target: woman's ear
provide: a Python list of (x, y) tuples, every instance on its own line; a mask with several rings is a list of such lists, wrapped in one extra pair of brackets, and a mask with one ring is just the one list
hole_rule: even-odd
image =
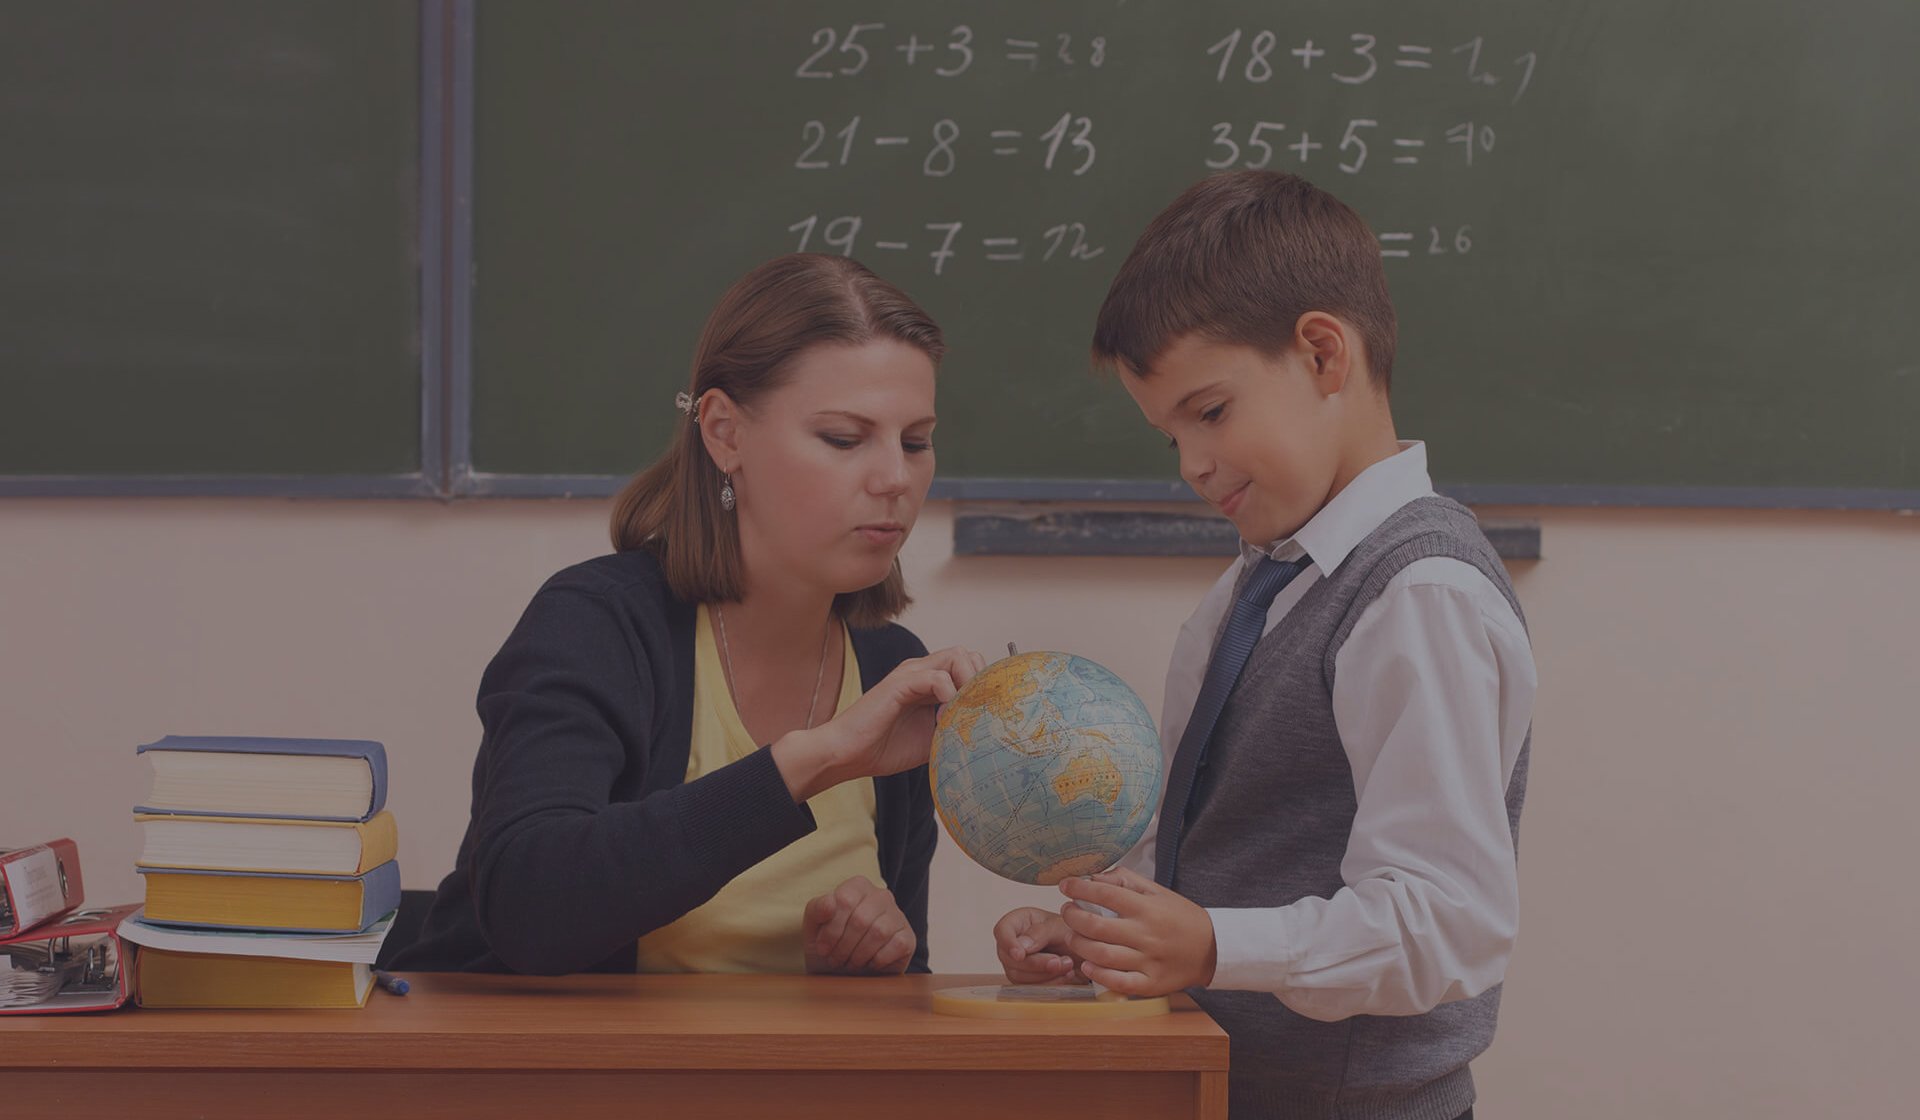
[(738, 472), (740, 464), (741, 412), (738, 405), (723, 391), (714, 389), (704, 393), (697, 404), (701, 438), (709, 456), (722, 472), (730, 475)]
[(1307, 361), (1322, 396), (1333, 396), (1344, 388), (1352, 371), (1353, 349), (1350, 343), (1348, 325), (1333, 315), (1319, 311), (1308, 311), (1297, 320), (1295, 340)]

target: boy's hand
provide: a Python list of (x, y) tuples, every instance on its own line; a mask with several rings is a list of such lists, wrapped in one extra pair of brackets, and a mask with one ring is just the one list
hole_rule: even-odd
[(803, 913), (803, 934), (806, 970), (810, 973), (877, 975), (901, 973), (910, 962), (918, 943), (915, 933), (889, 891), (856, 874), (831, 892), (808, 901)]
[[(1095, 982), (1125, 995), (1156, 996), (1207, 985), (1213, 979), (1216, 963), (1216, 946), (1212, 921), (1206, 910), (1176, 893), (1124, 868), (1084, 878), (1069, 878), (1060, 883), (1061, 892), (1073, 900), (1062, 907), (1061, 918), (1069, 929), (1068, 950), (1082, 959), (1081, 971)], [(1080, 905), (1084, 902), (1104, 907), (1115, 914), (1110, 918)]]
[(994, 927), (996, 950), (1008, 980), (1016, 984), (1038, 984), (1081, 979), (1075, 973), (1078, 961), (1066, 953), (1067, 941), (1071, 935), (1060, 915), (1034, 907), (1021, 907), (1006, 914)]

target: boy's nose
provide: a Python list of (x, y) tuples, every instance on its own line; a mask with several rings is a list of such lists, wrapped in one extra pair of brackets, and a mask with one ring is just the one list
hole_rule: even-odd
[(1195, 491), (1202, 491), (1205, 483), (1212, 473), (1214, 466), (1210, 458), (1205, 458), (1196, 452), (1183, 447), (1180, 456), (1180, 474)]

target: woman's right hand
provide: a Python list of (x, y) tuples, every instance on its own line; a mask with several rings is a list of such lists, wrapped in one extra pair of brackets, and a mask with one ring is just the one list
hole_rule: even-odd
[(986, 663), (982, 655), (962, 647), (952, 647), (902, 662), (855, 703), (818, 728), (790, 733), (773, 744), (774, 759), (796, 800), (803, 802), (817, 793), (847, 780), (893, 774), (924, 764), (929, 758), (933, 729), (939, 706), (949, 702)]
[(1064, 981), (1081, 982), (1083, 978), (1078, 971), (1079, 961), (1066, 951), (1070, 932), (1059, 913), (1033, 907), (1021, 907), (1009, 912), (995, 925), (993, 933), (998, 957), (1009, 982), (1017, 984), (1041, 984)]

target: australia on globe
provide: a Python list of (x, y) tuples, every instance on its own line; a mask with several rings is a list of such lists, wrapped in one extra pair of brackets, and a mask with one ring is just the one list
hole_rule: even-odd
[(969, 857), (1000, 876), (1028, 884), (1048, 884), (1110, 868), (1140, 840), (1158, 806), (1163, 776), (1162, 752), (1156, 727), (1143, 702), (1117, 675), (1091, 660), (1065, 653), (1036, 651), (1013, 655), (987, 666), (943, 709), (936, 723), (929, 770), (936, 808), (949, 834)]

